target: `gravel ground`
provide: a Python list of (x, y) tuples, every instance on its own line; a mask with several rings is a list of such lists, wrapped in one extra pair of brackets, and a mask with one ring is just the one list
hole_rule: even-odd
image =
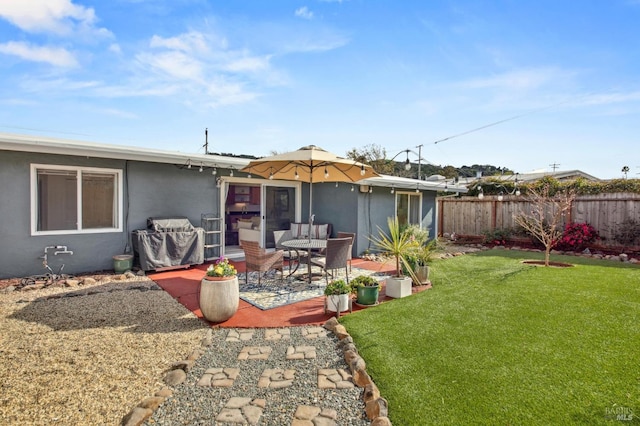
[(4, 293), (1, 290), (13, 282), (5, 280), (0, 284), (0, 425), (48, 425), (53, 424), (76, 425), (116, 425), (143, 398), (150, 396), (163, 387), (162, 376), (172, 363), (184, 359), (206, 334), (207, 326), (145, 276), (119, 281), (110, 281), (100, 276), (96, 283), (72, 288), (47, 288), (33, 291)]
[[(146, 425), (208, 425), (217, 424), (214, 419), (231, 397), (265, 398), (266, 406), (260, 420), (259, 425), (290, 425), (298, 405), (305, 405), (335, 409), (338, 414), (336, 422), (340, 425), (370, 425), (365, 416), (361, 388), (355, 387), (351, 389), (318, 389), (317, 368), (348, 369), (342, 351), (336, 347), (337, 339), (333, 333), (327, 332), (327, 337), (308, 340), (301, 335), (302, 327), (292, 327), (290, 340), (264, 340), (265, 329), (255, 329), (254, 336), (250, 341), (240, 342), (225, 342), (226, 336), (230, 329), (214, 329), (213, 344), (188, 373), (186, 381), (176, 387), (174, 395), (158, 409), (148, 421)], [(195, 385), (207, 369), (216, 367), (221, 368), (239, 368), (241, 372), (231, 388), (208, 387), (199, 387)], [(296, 373), (291, 387), (279, 389), (268, 389), (256, 387), (259, 377), (266, 368), (294, 369)], [(238, 355), (243, 346), (271, 346), (273, 351), (267, 360), (238, 360)], [(316, 359), (296, 360), (285, 360), (286, 351), (289, 346), (316, 346)]]

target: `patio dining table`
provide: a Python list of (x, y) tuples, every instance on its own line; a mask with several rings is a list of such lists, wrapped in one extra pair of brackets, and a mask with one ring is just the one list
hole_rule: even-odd
[[(311, 250), (319, 250), (326, 249), (327, 245), (327, 239), (317, 239), (301, 238), (299, 239), (294, 239), (282, 242), (282, 246), (296, 251), (297, 257), (300, 260), (300, 250), (306, 250), (307, 254), (307, 274), (308, 282), (311, 283), (313, 276), (311, 269)], [(289, 274), (292, 275), (298, 268), (299, 262), (294, 270), (294, 271)]]

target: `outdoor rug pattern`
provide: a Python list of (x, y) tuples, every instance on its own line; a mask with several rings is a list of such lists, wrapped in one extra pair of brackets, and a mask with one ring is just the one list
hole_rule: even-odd
[[(258, 272), (249, 272), (249, 284), (245, 279), (245, 273), (238, 274), (240, 295), (241, 299), (260, 309), (265, 310), (276, 308), (282, 306), (307, 300), (324, 295), (324, 290), (326, 286), (326, 280), (324, 276), (310, 283), (296, 276), (306, 273), (306, 265), (301, 265), (294, 276), (288, 277), (286, 269), (283, 280), (276, 271), (271, 271), (262, 276), (260, 284), (258, 284)], [(349, 275), (350, 280), (359, 275), (373, 276), (381, 283), (387, 275), (366, 269), (353, 268)], [(337, 272), (335, 279), (345, 279), (344, 270)]]

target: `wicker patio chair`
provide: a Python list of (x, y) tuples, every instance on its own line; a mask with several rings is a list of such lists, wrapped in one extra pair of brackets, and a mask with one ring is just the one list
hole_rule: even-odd
[(322, 268), (324, 270), (327, 283), (329, 283), (329, 275), (333, 279), (336, 269), (345, 268), (346, 282), (349, 283), (348, 268), (348, 255), (351, 239), (352, 238), (329, 238), (327, 241), (326, 254), (324, 257), (312, 258), (311, 263)]
[(289, 272), (291, 275), (292, 265), (294, 261), (299, 262), (301, 261), (299, 252), (283, 246), (281, 243), (284, 241), (292, 240), (293, 238), (291, 230), (277, 230), (273, 231), (276, 250), (283, 250), (283, 257), (288, 263), (289, 268)]
[(284, 252), (281, 249), (274, 252), (266, 252), (266, 250), (260, 247), (258, 242), (252, 241), (242, 241), (242, 248), (245, 254), (246, 274), (246, 281), (248, 284), (248, 273), (251, 271), (258, 271), (258, 284), (261, 284), (261, 276), (266, 272), (272, 270), (280, 271), (281, 277), (283, 276), (283, 256)]
[(353, 242), (354, 244), (356, 234), (355, 233), (343, 232), (337, 232), (337, 238), (350, 238), (351, 240), (349, 247), (348, 257), (349, 271), (350, 273), (352, 270), (352, 258)]

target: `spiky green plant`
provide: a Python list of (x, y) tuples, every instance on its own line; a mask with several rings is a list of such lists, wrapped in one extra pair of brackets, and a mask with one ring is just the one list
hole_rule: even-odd
[(413, 243), (408, 232), (402, 230), (397, 217), (387, 217), (388, 233), (378, 226), (378, 235), (369, 238), (375, 244), (378, 249), (391, 255), (395, 258), (396, 268), (396, 277), (403, 277), (401, 264), (405, 266), (411, 272), (411, 268), (404, 256), (412, 247)]

